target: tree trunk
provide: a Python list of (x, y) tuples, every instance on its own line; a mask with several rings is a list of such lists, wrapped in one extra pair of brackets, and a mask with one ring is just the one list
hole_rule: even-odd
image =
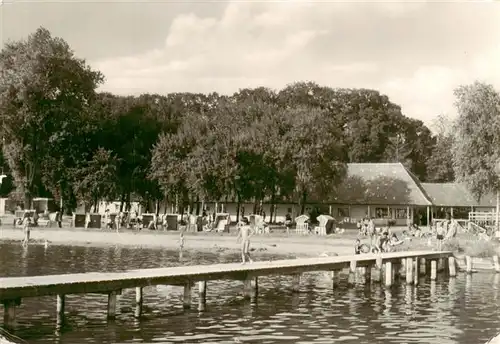
[(200, 201), (198, 196), (196, 199), (196, 215), (199, 216), (200, 214)]
[(273, 216), (275, 213), (275, 202), (276, 194), (275, 187), (273, 187), (271, 196), (270, 213), (270, 223), (273, 223)]
[(25, 192), (23, 203), (24, 209), (27, 209), (25, 210), (31, 209), (32, 197), (30, 193), (31, 192)]
[(305, 211), (305, 205), (307, 197), (307, 192), (305, 191), (303, 191), (301, 196), (300, 203), (301, 215), (303, 215)]
[(163, 196), (164, 198), (163, 197), (163, 202), (165, 206), (165, 209), (163, 209), (163, 214), (166, 214), (168, 211), (168, 195), (166, 191), (165, 190), (165, 195)]
[(122, 212), (125, 204), (126, 198), (126, 197), (125, 193), (122, 193), (121, 197), (120, 208), (120, 212)]
[(126, 211), (131, 211), (131, 194), (129, 190), (126, 195)]
[(60, 202), (59, 206), (61, 212), (64, 207), (63, 204), (64, 206), (63, 192), (63, 188), (61, 184), (60, 186), (60, 192), (59, 196), (60, 200), (59, 204)]
[(238, 194), (237, 198), (236, 217), (236, 223), (240, 222), (239, 221), (240, 215), (240, 210), (241, 204), (239, 195)]

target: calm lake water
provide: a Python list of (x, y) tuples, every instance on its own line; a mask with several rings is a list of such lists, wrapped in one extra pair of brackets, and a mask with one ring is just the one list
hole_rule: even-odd
[[(55, 297), (25, 299), (18, 311), (18, 328), (15, 334), (29, 343), (231, 343), (406, 343), (445, 344), (449, 343), (482, 344), (500, 330), (500, 275), (481, 273), (466, 277), (463, 273), (453, 280), (442, 277), (439, 282), (422, 281), (418, 287), (400, 285), (389, 291), (377, 285), (349, 288), (344, 284), (333, 290), (325, 273), (308, 273), (301, 279), (301, 293), (290, 293), (291, 277), (268, 277), (259, 279), (259, 297), (256, 305), (240, 297), (242, 286), (240, 282), (229, 281), (211, 282), (208, 286), (206, 312), (197, 312), (197, 290), (193, 289), (193, 309), (184, 311), (182, 307), (182, 287), (145, 287), (144, 316), (140, 321), (133, 318), (135, 290), (124, 290), (118, 301), (117, 318), (112, 324), (106, 321), (106, 295), (67, 295), (66, 307), (67, 324), (61, 334), (55, 334)], [(237, 261), (237, 255), (184, 253), (183, 262), (179, 262), (178, 252), (125, 248), (101, 248), (53, 246), (47, 249), (37, 244), (24, 251), (19, 244), (2, 243), (0, 247), (0, 276), (28, 276), (46, 274), (100, 271), (118, 271), (130, 269)]]

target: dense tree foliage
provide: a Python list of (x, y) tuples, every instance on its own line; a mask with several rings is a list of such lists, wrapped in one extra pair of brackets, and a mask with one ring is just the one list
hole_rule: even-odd
[(440, 114), (436, 119), (434, 124), (436, 132), (435, 139), (435, 144), (433, 148), (432, 153), (426, 163), (427, 167), (427, 180), (430, 182), (449, 182), (454, 181), (455, 177), (453, 166), (453, 157), (452, 152), (454, 136), (453, 127), (454, 125), (452, 120), (446, 116)]
[(119, 96), (95, 92), (104, 77), (74, 55), (67, 43), (51, 36), (47, 30), (39, 29), (25, 40), (8, 43), (0, 55), (0, 118), (2, 122), (1, 135), (5, 140), (0, 161), (12, 177), (15, 190), (8, 190), (10, 186), (2, 187), (1, 192), (20, 196), (27, 204), (33, 196), (46, 194), (62, 200), (68, 209), (74, 208), (77, 199), (90, 207), (100, 200), (121, 200), (124, 206), (138, 198), (146, 204), (167, 199), (178, 201), (180, 208), (205, 200), (234, 200), (238, 202), (267, 202), (294, 201), (302, 205), (302, 212), (306, 202), (330, 198), (338, 190), (346, 175), (346, 162), (401, 162), (421, 179), (441, 180), (439, 168), (428, 161), (430, 156), (443, 156), (450, 149), (420, 121), (404, 117), (400, 107), (374, 89), (336, 89), (309, 82), (296, 82), (278, 91), (266, 88), (244, 89), (230, 96), (211, 94), (175, 93), (164, 95)]
[(500, 189), (500, 113), (500, 95), (492, 85), (476, 82), (474, 84), (462, 86), (455, 90), (456, 104), (459, 115), (455, 125), (452, 154), (454, 171), (458, 180), (466, 183), (478, 199), (484, 195)]
[(102, 79), (100, 73), (91, 70), (84, 61), (75, 57), (66, 42), (58, 38), (53, 38), (47, 30), (39, 29), (25, 40), (8, 43), (0, 54), (0, 113), (2, 125), (3, 151), (18, 191), (28, 207), (32, 197), (49, 191), (55, 194), (62, 194), (64, 189), (68, 184), (67, 166), (72, 164), (81, 146), (79, 132), (81, 118), (86, 112), (95, 95), (94, 90)]

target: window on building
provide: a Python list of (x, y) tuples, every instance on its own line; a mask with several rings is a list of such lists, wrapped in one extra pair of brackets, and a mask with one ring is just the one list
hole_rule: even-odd
[(388, 208), (386, 207), (382, 208), (376, 208), (375, 211), (376, 218), (387, 218), (389, 215)]
[(287, 208), (287, 212), (291, 214), (292, 212), (292, 208)]
[(338, 208), (338, 217), (341, 218), (349, 218), (350, 216), (349, 212), (349, 208), (347, 207), (343, 208)]
[(408, 215), (407, 210), (408, 209), (402, 208), (396, 208), (395, 210), (394, 208), (395, 219), (406, 219)]

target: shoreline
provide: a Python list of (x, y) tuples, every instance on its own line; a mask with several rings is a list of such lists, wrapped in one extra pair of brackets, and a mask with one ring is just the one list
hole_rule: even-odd
[[(47, 239), (49, 246), (81, 246), (104, 247), (120, 246), (132, 248), (141, 248), (179, 250), (179, 232), (159, 232), (144, 230), (139, 232), (126, 230), (120, 232), (105, 230), (88, 230), (77, 228), (33, 228), (29, 239), (38, 245), (44, 243)], [(288, 235), (274, 235), (256, 235), (251, 238), (251, 244), (252, 254), (256, 256), (260, 254), (292, 255), (298, 258), (307, 257), (317, 257), (323, 253), (345, 255), (353, 253), (353, 238), (336, 236), (328, 237)], [(185, 236), (184, 251), (215, 252), (225, 251), (227, 253), (238, 253), (242, 244), (236, 243), (236, 234), (226, 233), (198, 233), (186, 232)], [(9, 241), (22, 242), (24, 235), (22, 229), (6, 228), (0, 227), (0, 241)]]

